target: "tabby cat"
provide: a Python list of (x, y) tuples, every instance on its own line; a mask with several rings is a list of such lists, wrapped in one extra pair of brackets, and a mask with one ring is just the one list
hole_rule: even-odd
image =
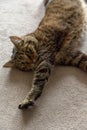
[(87, 55), (78, 50), (77, 47), (78, 43), (80, 43), (80, 39), (83, 28), (84, 22), (84, 15), (82, 7), (80, 0), (53, 0), (50, 2), (47, 0), (45, 0), (46, 12), (44, 17), (40, 23), (38, 27), (33, 33), (23, 36), (24, 37), (13, 36), (9, 37), (14, 45), (13, 52), (13, 54), (10, 61), (5, 64), (4, 67), (15, 67), (21, 70), (26, 71), (33, 70), (34, 72), (34, 77), (31, 89), (28, 94), (23, 101), (19, 105), (19, 109), (24, 109), (34, 105), (35, 100), (40, 96), (45, 85), (51, 73), (52, 68), (57, 65), (69, 65), (78, 67), (83, 70), (87, 72)]

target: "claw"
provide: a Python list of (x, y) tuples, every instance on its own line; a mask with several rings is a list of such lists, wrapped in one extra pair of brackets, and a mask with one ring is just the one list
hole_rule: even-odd
[(20, 104), (19, 104), (18, 108), (24, 110), (22, 109), (27, 109), (31, 106), (34, 106), (34, 102), (32, 101), (27, 101), (29, 102), (24, 102)]

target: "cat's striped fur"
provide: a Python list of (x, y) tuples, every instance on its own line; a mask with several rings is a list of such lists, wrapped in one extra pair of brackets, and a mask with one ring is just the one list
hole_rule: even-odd
[(32, 69), (34, 70), (34, 79), (33, 81), (31, 90), (23, 101), (19, 106), (20, 109), (26, 108), (34, 104), (34, 102), (41, 94), (44, 87), (44, 86), (48, 80), (49, 77), (53, 66), (61, 64), (64, 65), (70, 65), (78, 67), (85, 71), (87, 71), (87, 55), (86, 55), (81, 52), (77, 50), (77, 44), (80, 43), (80, 39), (83, 28), (84, 22), (84, 15), (83, 10), (81, 4), (79, 0), (53, 0), (49, 3), (48, 4), (48, 0), (45, 1), (46, 9), (46, 13), (44, 17), (36, 31), (32, 33), (21, 38), (14, 36), (10, 37), (15, 46), (13, 54), (11, 61), (4, 65), (9, 67), (12, 66), (18, 68), (25, 71)]

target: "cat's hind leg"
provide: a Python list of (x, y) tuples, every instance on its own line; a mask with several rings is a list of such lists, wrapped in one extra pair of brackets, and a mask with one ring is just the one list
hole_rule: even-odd
[(69, 51), (71, 52), (65, 51), (66, 52), (62, 51), (61, 52), (57, 54), (55, 59), (56, 63), (57, 64), (66, 65), (75, 66), (83, 70), (83, 71), (87, 71), (87, 55), (80, 51)]

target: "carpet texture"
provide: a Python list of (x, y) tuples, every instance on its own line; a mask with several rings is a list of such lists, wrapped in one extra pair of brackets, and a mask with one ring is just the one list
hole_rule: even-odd
[[(31, 110), (22, 111), (17, 108), (19, 103), (22, 101), (29, 90), (31, 86), (31, 82), (33, 77), (33, 73), (22, 72), (18, 70), (14, 69), (13, 70), (4, 68), (2, 67), (5, 62), (9, 60), (12, 50), (13, 45), (12, 44), (9, 39), (10, 34), (11, 35), (20, 35), (18, 36), (24, 35), (33, 31), (36, 29), (39, 23), (44, 15), (44, 9), (42, 0), (18, 0), (14, 1), (10, 0), (0, 0), (0, 130), (87, 130), (87, 73), (84, 72), (76, 68), (70, 67), (64, 67), (60, 66), (54, 69), (50, 78), (49, 82), (45, 88), (41, 97), (37, 102), (34, 108), (30, 109)], [(87, 44), (86, 46), (87, 37), (86, 39), (87, 34), (85, 34), (83, 40), (84, 43), (81, 49), (87, 53)], [(84, 4), (84, 8), (87, 8), (85, 6)]]

